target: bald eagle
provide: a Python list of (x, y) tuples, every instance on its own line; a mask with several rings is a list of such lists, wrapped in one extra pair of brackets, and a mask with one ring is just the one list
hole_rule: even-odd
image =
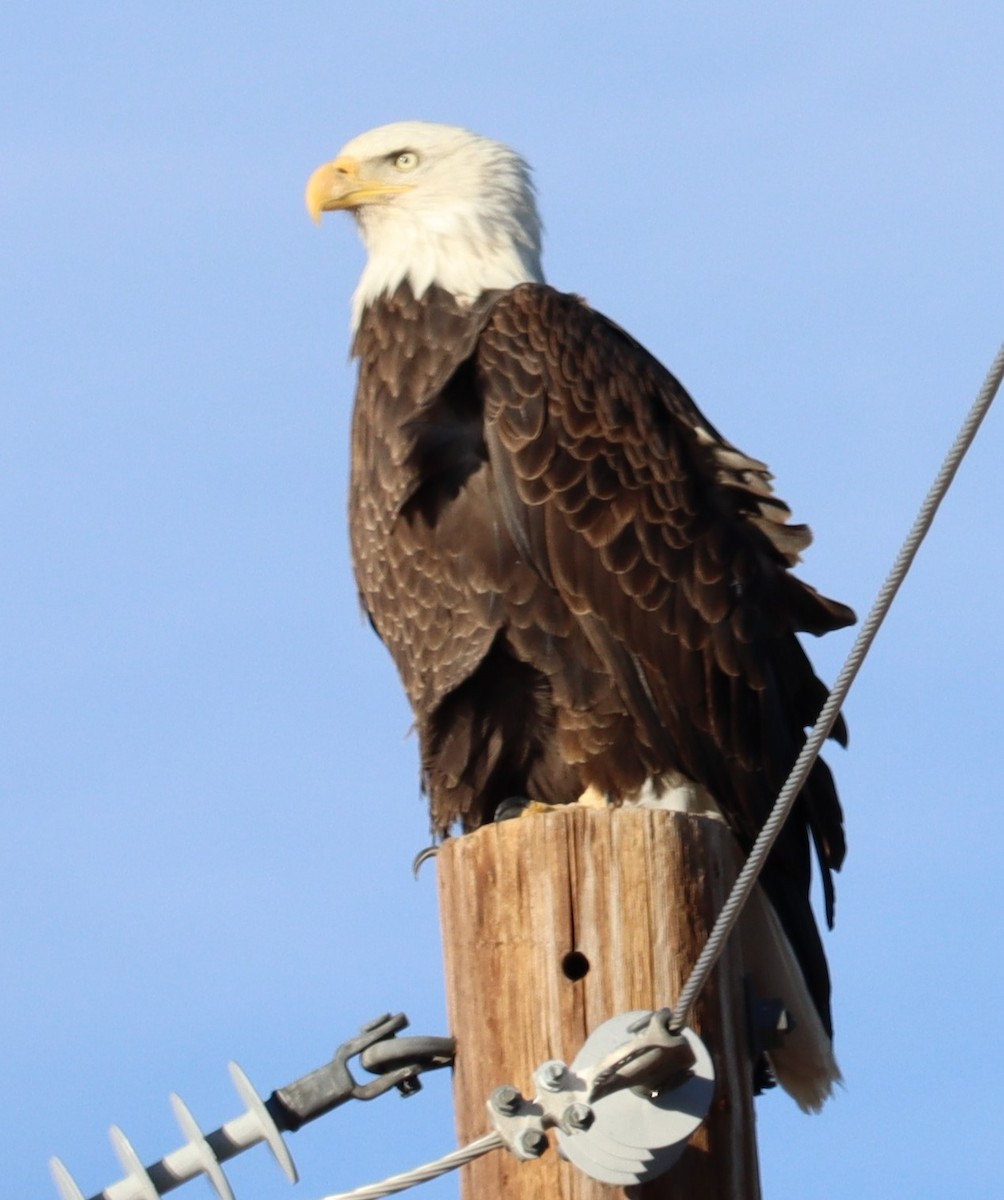
[[(772, 491), (769, 469), (722, 438), (674, 377), (629, 335), (582, 300), (546, 286), (541, 267), (541, 228), (528, 166), (514, 150), (456, 127), (407, 121), (363, 133), (309, 178), (306, 206), (317, 221), (324, 211), (348, 209), (356, 219), (369, 255), (351, 306), (358, 385), (353, 421), (350, 515), (354, 567), (362, 604), (397, 665), (414, 712), (434, 830), (440, 835), (488, 823), (512, 796), (548, 805), (570, 804), (588, 790), (616, 803), (663, 803), (716, 812), (748, 851), (827, 695), (796, 635), (823, 634), (853, 622), (850, 609), (819, 594), (789, 571), (811, 538)], [(775, 1072), (804, 1108), (818, 1108), (840, 1076), (832, 1053), (829, 973), (810, 903), (810, 839), (819, 861), (829, 924), (834, 913), (831, 873), (840, 867), (845, 848), (841, 811), (829, 769), (817, 762), (766, 865), (744, 937), (754, 937), (768, 995), (780, 995), (796, 1018), (796, 1033), (773, 1057)]]

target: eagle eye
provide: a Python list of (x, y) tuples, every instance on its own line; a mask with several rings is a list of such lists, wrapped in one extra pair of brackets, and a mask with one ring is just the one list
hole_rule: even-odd
[(405, 150), (397, 153), (393, 156), (393, 165), (398, 169), (402, 171), (410, 171), (416, 168), (419, 163), (419, 156), (416, 152), (409, 150)]

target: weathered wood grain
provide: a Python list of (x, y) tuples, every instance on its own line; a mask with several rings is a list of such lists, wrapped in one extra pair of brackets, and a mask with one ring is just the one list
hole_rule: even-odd
[[(572, 1060), (590, 1031), (619, 1012), (672, 1005), (736, 874), (737, 853), (729, 831), (711, 819), (659, 811), (565, 807), (551, 812), (496, 824), (447, 842), (437, 856), (451, 1030), (458, 1041), (455, 1094), (459, 1142), (464, 1145), (490, 1129), (484, 1103), (497, 1085), (510, 1082), (532, 1096), (532, 1070), (545, 1059)], [(714, 1055), (717, 1094), (707, 1121), (671, 1172), (636, 1191), (643, 1200), (710, 1198), (756, 1200), (759, 1190), (741, 962), (737, 945), (727, 949), (690, 1021)], [(521, 1163), (506, 1152), (495, 1152), (464, 1169), (463, 1200), (613, 1200), (621, 1190), (592, 1181), (560, 1158), (553, 1146), (539, 1162)], [(589, 967), (583, 978), (570, 979), (565, 968), (570, 953), (584, 955)]]

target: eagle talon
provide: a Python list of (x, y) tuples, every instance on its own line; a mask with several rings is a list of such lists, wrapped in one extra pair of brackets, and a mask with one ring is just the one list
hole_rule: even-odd
[(533, 803), (528, 797), (515, 796), (506, 798), (496, 808), (493, 819), (495, 823), (522, 817), (530, 810)]
[(428, 861), (434, 858), (438, 853), (439, 848), (438, 844), (434, 844), (425, 848), (416, 855), (412, 863), (412, 872), (415, 879), (418, 879), (421, 867)]

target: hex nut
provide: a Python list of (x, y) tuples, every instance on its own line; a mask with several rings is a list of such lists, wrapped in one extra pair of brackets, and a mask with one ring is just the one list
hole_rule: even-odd
[(547, 1135), (539, 1130), (527, 1129), (521, 1135), (519, 1141), (520, 1150), (529, 1157), (539, 1158), (548, 1147)]
[(491, 1104), (495, 1111), (501, 1114), (510, 1116), (517, 1113), (523, 1101), (522, 1094), (512, 1085), (501, 1085), (494, 1090), (491, 1097)]
[(562, 1114), (561, 1123), (564, 1128), (569, 1131), (584, 1131), (592, 1125), (595, 1119), (594, 1111), (588, 1103), (576, 1102), (569, 1105)]

